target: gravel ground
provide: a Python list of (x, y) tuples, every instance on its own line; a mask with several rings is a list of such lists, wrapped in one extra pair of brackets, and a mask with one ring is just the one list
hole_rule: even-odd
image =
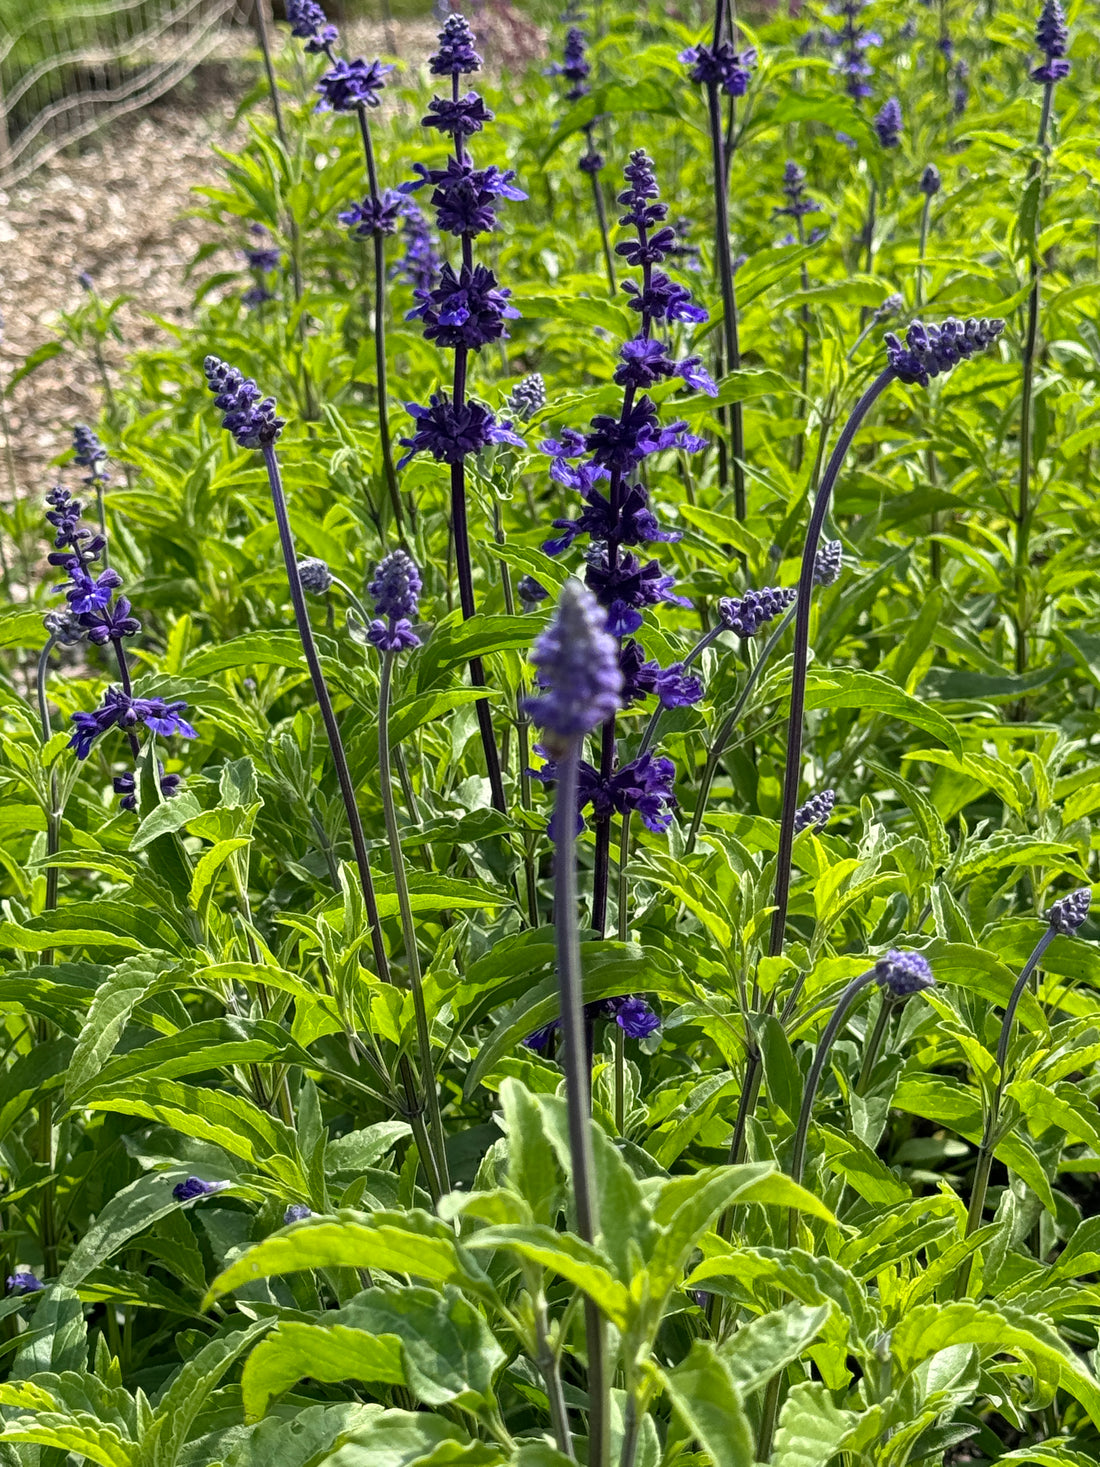
[[(108, 373), (117, 372), (128, 350), (149, 347), (164, 337), (152, 318), (181, 319), (189, 308), (192, 292), (182, 273), (200, 245), (215, 233), (206, 221), (185, 217), (196, 185), (218, 182), (220, 165), (210, 146), (233, 147), (232, 104), (259, 72), (259, 61), (244, 33), (228, 33), (224, 49), (172, 96), (111, 125), (79, 150), (52, 160), (26, 183), (0, 196), (0, 388), (31, 351), (56, 336), (62, 313), (75, 311), (87, 298), (77, 277), (87, 271), (104, 300), (125, 293), (133, 297), (116, 316), (124, 344), (108, 342), (105, 354)], [(7, 400), (8, 448), (0, 440), (0, 496), (39, 494), (52, 477), (51, 461), (69, 450), (73, 422), (99, 419), (103, 395), (95, 365), (84, 352), (68, 349), (14, 387)], [(427, 55), (436, 26), (422, 23), (398, 25), (397, 49), (409, 58)], [(390, 50), (379, 26), (346, 27), (344, 40), (352, 54), (372, 55)]]

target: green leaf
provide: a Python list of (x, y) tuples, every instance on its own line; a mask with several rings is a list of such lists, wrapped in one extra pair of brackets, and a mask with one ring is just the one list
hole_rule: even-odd
[(235, 668), (267, 665), (304, 671), (306, 667), (300, 639), (296, 632), (273, 630), (247, 633), (216, 645), (199, 649), (184, 661), (184, 674), (191, 679), (205, 678), (217, 672)]
[(143, 1433), (135, 1460), (135, 1467), (174, 1467), (195, 1421), (212, 1393), (235, 1362), (272, 1323), (264, 1319), (242, 1326), (234, 1320), (228, 1332), (208, 1342), (181, 1366), (158, 1401), (151, 1426)]
[(97, 991), (90, 1006), (82, 1032), (74, 1050), (66, 1081), (66, 1094), (70, 1101), (79, 1096), (99, 1074), (122, 1034), (134, 1008), (167, 965), (163, 959), (137, 953), (117, 966), (109, 979)]
[(481, 1229), (467, 1239), (467, 1246), (474, 1251), (508, 1248), (521, 1256), (552, 1270), (585, 1292), (618, 1329), (626, 1328), (633, 1309), (628, 1289), (615, 1278), (604, 1265), (603, 1256), (597, 1248), (568, 1233), (560, 1233), (545, 1225), (501, 1225)]
[[(322, 1460), (338, 1439), (361, 1429), (384, 1410), (381, 1405), (346, 1402), (328, 1406), (314, 1405), (295, 1409), (292, 1428), (282, 1416), (271, 1416), (260, 1422), (232, 1449), (226, 1459), (226, 1467), (308, 1467)], [(206, 1467), (208, 1458), (192, 1467)]]
[(826, 1467), (833, 1459), (841, 1444), (858, 1419), (854, 1413), (840, 1410), (833, 1404), (827, 1386), (817, 1382), (801, 1382), (791, 1388), (781, 1410), (771, 1459), (772, 1467)]
[(242, 1376), (242, 1396), (246, 1420), (257, 1420), (267, 1412), (270, 1402), (306, 1376), (324, 1384), (355, 1380), (368, 1385), (406, 1384), (401, 1342), (396, 1336), (374, 1334), (336, 1322), (320, 1326), (286, 1320), (250, 1354)]
[(172, 799), (156, 805), (141, 821), (130, 842), (129, 849), (134, 852), (140, 851), (162, 836), (181, 830), (189, 821), (203, 814), (201, 805), (193, 794), (186, 789), (181, 791)]
[(547, 619), (534, 613), (523, 616), (491, 615), (479, 613), (464, 621), (457, 610), (438, 623), (429, 641), (418, 656), (417, 669), (418, 687), (423, 691), (429, 690), (438, 680), (441, 674), (469, 662), (471, 658), (509, 650), (529, 650), (533, 638)]
[(730, 1370), (709, 1341), (696, 1340), (682, 1364), (663, 1375), (663, 1383), (672, 1405), (692, 1436), (697, 1439), (714, 1467), (751, 1467), (755, 1459), (752, 1433)]
[(414, 1209), (403, 1213), (377, 1212), (367, 1222), (361, 1214), (341, 1210), (334, 1218), (310, 1218), (269, 1238), (246, 1252), (212, 1282), (207, 1303), (244, 1284), (259, 1279), (298, 1271), (338, 1267), (378, 1269), (441, 1283), (457, 1283), (478, 1294), (493, 1296), (488, 1280), (464, 1249), (460, 1251), (452, 1231), (440, 1221)]
[(145, 1231), (163, 1216), (178, 1209), (179, 1203), (172, 1197), (172, 1186), (188, 1174), (182, 1169), (177, 1172), (157, 1172), (140, 1176), (121, 1190), (104, 1206), (73, 1249), (60, 1276), (61, 1283), (76, 1289), (89, 1274), (137, 1235)]
[(364, 1428), (355, 1430), (344, 1444), (324, 1460), (324, 1467), (446, 1467), (503, 1467), (506, 1459), (500, 1451), (487, 1443), (471, 1440), (461, 1428), (438, 1414), (418, 1413), (388, 1410), (376, 1417)]
[(961, 758), (962, 749), (959, 731), (941, 714), (926, 703), (908, 694), (882, 674), (843, 668), (824, 669), (814, 666), (809, 671), (806, 700), (806, 710), (853, 708), (894, 718), (930, 733)]
[(562, 1187), (561, 1176), (554, 1149), (543, 1125), (543, 1111), (529, 1091), (516, 1080), (507, 1077), (502, 1083), (499, 1094), (505, 1130), (508, 1138), (508, 1180), (510, 1185), (528, 1204), (534, 1221), (549, 1225), (555, 1221)]
[(777, 1371), (794, 1362), (815, 1339), (829, 1318), (832, 1309), (829, 1305), (807, 1306), (791, 1302), (779, 1309), (752, 1319), (720, 1346), (718, 1352), (736, 1388), (743, 1397), (764, 1386)]

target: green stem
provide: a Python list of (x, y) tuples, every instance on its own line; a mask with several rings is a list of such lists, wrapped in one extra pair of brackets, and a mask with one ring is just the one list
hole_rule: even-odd
[[(706, 86), (716, 209), (716, 241), (723, 307), (723, 337), (726, 367), (731, 372), (740, 370), (741, 364), (736, 293), (731, 256), (725, 152), (717, 84), (711, 83)], [(735, 516), (744, 521), (747, 512), (744, 467), (744, 432), (742, 403), (738, 401), (730, 404), (730, 454), (732, 459)]]
[(435, 1168), (444, 1191), (451, 1190), (446, 1156), (445, 1135), (439, 1101), (438, 1086), (432, 1059), (430, 1033), (425, 1003), (416, 934), (394, 801), (389, 742), (389, 714), (394, 651), (386, 651), (383, 657), (379, 693), (378, 726), (379, 774), (384, 816), (412, 991), (420, 1061), (422, 1091), (426, 1098), (430, 1128), (433, 1139)]
[(881, 1003), (874, 1028), (866, 1044), (860, 1071), (854, 1089), (856, 1095), (863, 1095), (869, 1082), (871, 1074), (877, 1062), (894, 1007), (888, 993), (885, 989), (881, 996)]

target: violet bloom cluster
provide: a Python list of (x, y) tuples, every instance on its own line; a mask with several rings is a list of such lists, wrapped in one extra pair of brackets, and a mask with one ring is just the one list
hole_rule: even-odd
[(872, 90), (867, 79), (874, 73), (866, 54), (869, 48), (882, 45), (882, 36), (868, 29), (861, 20), (867, 0), (840, 0), (833, 12), (843, 21), (839, 32), (833, 34), (838, 53), (834, 69), (844, 77), (845, 90), (854, 101), (859, 102), (871, 96)]
[[(564, 834), (578, 834), (585, 829), (584, 811), (590, 807), (595, 820), (606, 820), (617, 814), (622, 817), (636, 811), (647, 829), (656, 834), (664, 834), (671, 825), (677, 805), (674, 791), (675, 767), (669, 758), (647, 751), (634, 760), (622, 765), (606, 777), (586, 760), (580, 760), (578, 767), (578, 807), (575, 830)], [(532, 777), (549, 784), (557, 780), (557, 762), (550, 759), (540, 769), (531, 771)], [(550, 823), (549, 834), (555, 842), (563, 834), (556, 827), (556, 817)], [(545, 746), (538, 751), (546, 753)]]
[(368, 588), (375, 604), (375, 617), (367, 630), (367, 640), (382, 652), (398, 652), (422, 645), (412, 628), (412, 620), (417, 616), (422, 582), (416, 563), (402, 549), (391, 552), (381, 561)]
[(208, 388), (214, 395), (215, 406), (223, 412), (222, 424), (242, 448), (253, 449), (268, 447), (278, 439), (286, 420), (276, 416), (274, 397), (263, 397), (254, 380), (244, 378), (241, 372), (213, 355), (208, 355), (203, 362)]
[[(432, 75), (452, 77), (452, 97), (434, 97), (421, 124), (452, 137), (454, 154), (443, 168), (431, 169), (415, 164), (417, 178), (400, 186), (405, 196), (431, 184), (430, 204), (435, 210), (438, 230), (460, 238), (462, 256), (458, 269), (445, 262), (437, 277), (414, 288), (417, 304), (406, 317), (423, 321), (426, 338), (463, 355), (508, 337), (505, 322), (519, 315), (509, 303), (510, 291), (498, 283), (490, 267), (473, 264), (472, 240), (496, 228), (496, 199), (523, 200), (528, 196), (514, 184), (515, 173), (494, 168), (475, 169), (465, 141), (493, 118), (480, 95), (471, 90), (459, 97), (459, 78), (481, 68), (470, 28), (462, 16), (451, 14), (439, 34), (439, 50), (429, 59)], [(399, 440), (408, 451), (397, 465), (402, 468), (415, 454), (427, 451), (438, 461), (453, 464), (493, 443), (506, 442), (524, 448), (509, 419), (498, 422), (482, 404), (451, 400), (441, 392), (432, 396), (427, 406), (407, 404), (415, 424), (412, 435)]]
[(1060, 0), (1044, 0), (1035, 34), (1036, 46), (1044, 55), (1044, 61), (1030, 72), (1031, 80), (1050, 85), (1069, 76), (1070, 64), (1065, 58), (1068, 47), (1068, 29), (1064, 10)]
[(892, 149), (899, 146), (903, 124), (902, 110), (897, 98), (891, 97), (884, 104), (873, 120), (873, 126), (880, 145), (885, 149)]
[(241, 253), (253, 275), (253, 284), (241, 297), (242, 303), (250, 310), (258, 309), (276, 297), (269, 287), (271, 278), (280, 267), (282, 260), (282, 252), (276, 245), (272, 244), (267, 230), (261, 223), (254, 223), (249, 230), (257, 239), (257, 245), (243, 249)]
[(431, 290), (440, 268), (435, 240), (427, 218), (414, 200), (402, 196), (399, 212), (401, 219), (401, 235), (404, 251), (393, 267), (392, 273), (418, 292)]
[(930, 379), (949, 371), (961, 361), (991, 346), (1004, 330), (1005, 320), (968, 318), (965, 322), (954, 318), (948, 318), (939, 326), (913, 322), (908, 329), (904, 346), (893, 332), (884, 336), (889, 364), (901, 381), (928, 387)]
[[(68, 578), (55, 589), (65, 594), (68, 612), (61, 618), (51, 612), (46, 625), (54, 640), (69, 644), (83, 640), (102, 647), (113, 643), (122, 662), (121, 643), (142, 630), (127, 597), (117, 594), (122, 582), (117, 570), (98, 567), (106, 545), (105, 536), (82, 524), (83, 505), (60, 485), (48, 493), (46, 518), (54, 533), (54, 548), (48, 555), (49, 563), (64, 570)], [(74, 729), (70, 744), (79, 759), (87, 758), (96, 739), (114, 726), (129, 733), (140, 723), (158, 733), (196, 737), (195, 730), (181, 716), (186, 703), (134, 698), (128, 689), (108, 688), (101, 706), (93, 712), (76, 712), (71, 716)], [(122, 809), (136, 809), (134, 777), (130, 774), (115, 777), (115, 792), (123, 795)], [(161, 772), (161, 791), (168, 798), (179, 788), (180, 777)]]
[[(551, 65), (548, 74), (561, 76), (571, 84), (564, 95), (564, 100), (575, 103), (590, 91), (587, 81), (591, 69), (586, 57), (586, 36), (576, 27), (571, 27), (566, 36), (562, 63)], [(595, 119), (583, 128), (587, 148), (577, 163), (580, 171), (594, 177), (605, 167), (605, 159), (596, 147), (594, 132)]]
[[(644, 1039), (660, 1028), (661, 1020), (644, 999), (636, 996), (628, 996), (599, 1000), (585, 1005), (585, 1018), (590, 1023), (599, 1019), (614, 1020), (629, 1038)], [(526, 1037), (523, 1042), (527, 1048), (538, 1051), (546, 1048), (560, 1027), (560, 1020), (556, 1019)]]
[(709, 88), (713, 87), (734, 99), (746, 94), (757, 59), (755, 49), (750, 47), (738, 53), (731, 42), (725, 41), (715, 46), (700, 44), (686, 49), (679, 54), (679, 60), (688, 67), (691, 81)]
[(525, 705), (534, 722), (556, 743), (582, 738), (616, 713), (621, 704), (622, 683), (617, 645), (602, 624), (602, 616), (590, 592), (574, 580), (568, 580), (562, 590), (554, 618), (536, 640), (531, 653), (541, 693)]
[(902, 999), (935, 986), (935, 982), (930, 965), (922, 954), (912, 951), (891, 950), (876, 962), (874, 970), (878, 982), (893, 998)]
[(292, 35), (306, 42), (304, 50), (310, 54), (324, 53), (334, 45), (338, 38), (338, 31), (335, 25), (330, 24), (321, 6), (314, 0), (286, 0), (285, 11)]
[(794, 828), (796, 834), (809, 829), (819, 831), (825, 828), (832, 814), (835, 804), (835, 791), (830, 788), (820, 791), (812, 796), (796, 810)]
[(719, 616), (724, 628), (743, 638), (753, 638), (763, 626), (783, 613), (795, 600), (796, 592), (794, 588), (778, 588), (766, 587), (759, 591), (751, 589), (736, 598), (721, 597), (718, 604)]
[(75, 424), (73, 432), (74, 463), (89, 470), (83, 481), (89, 486), (104, 485), (110, 480), (106, 468), (107, 452), (95, 433), (85, 424)]

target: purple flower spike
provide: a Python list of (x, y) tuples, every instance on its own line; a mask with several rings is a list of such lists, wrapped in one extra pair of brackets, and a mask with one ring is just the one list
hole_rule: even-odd
[(376, 619), (371, 622), (367, 635), (369, 642), (383, 652), (394, 652), (420, 646), (420, 641), (413, 631), (411, 623), (418, 613), (418, 599), (422, 584), (417, 566), (403, 550), (398, 549), (386, 556), (379, 565), (368, 589), (375, 602)]
[(875, 973), (879, 982), (894, 998), (904, 998), (936, 985), (928, 961), (918, 952), (892, 950), (875, 963)]
[(835, 792), (831, 789), (825, 789), (814, 795), (796, 810), (794, 829), (796, 834), (808, 829), (819, 831), (824, 829), (832, 814), (835, 804)]
[(442, 30), (438, 33), (439, 49), (429, 60), (430, 70), (433, 75), (453, 75), (468, 74), (478, 71), (483, 63), (474, 48), (475, 37), (468, 23), (462, 15), (453, 13), (448, 15)]
[(765, 587), (762, 591), (748, 590), (739, 598), (721, 598), (718, 604), (719, 615), (725, 628), (744, 638), (755, 636), (761, 627), (779, 615), (794, 602), (796, 591), (792, 588), (777, 588)]
[(1052, 84), (1068, 76), (1070, 69), (1069, 62), (1063, 59), (1068, 48), (1068, 31), (1064, 10), (1060, 0), (1044, 0), (1035, 35), (1037, 48), (1044, 53), (1045, 61), (1030, 73), (1032, 80), (1047, 84)]
[(305, 51), (315, 55), (332, 47), (338, 39), (337, 27), (328, 23), (325, 13), (316, 0), (286, 0), (286, 18), (291, 28), (291, 35), (306, 41)]
[(229, 1181), (217, 1181), (211, 1182), (205, 1181), (196, 1176), (190, 1176), (184, 1181), (176, 1184), (171, 1191), (175, 1200), (181, 1203), (187, 1203), (200, 1197), (216, 1193), (231, 1185)]
[(586, 37), (577, 27), (571, 27), (566, 34), (563, 57), (563, 63), (551, 66), (549, 74), (562, 76), (572, 84), (565, 94), (565, 100), (572, 102), (578, 100), (588, 92), (587, 80), (591, 69), (586, 57)]
[(1055, 931), (1062, 935), (1071, 936), (1077, 932), (1087, 918), (1091, 901), (1091, 888), (1085, 887), (1055, 901), (1048, 914), (1048, 922)]
[(928, 164), (922, 174), (919, 184), (919, 189), (927, 198), (931, 198), (941, 190), (941, 175), (935, 164)]
[(222, 425), (243, 448), (261, 448), (276, 442), (287, 420), (275, 416), (275, 398), (262, 398), (255, 381), (244, 378), (240, 372), (215, 356), (209, 354), (203, 363), (209, 390), (215, 394), (215, 404), (223, 413)]
[(338, 214), (339, 221), (348, 227), (353, 237), (363, 239), (370, 238), (377, 234), (388, 236), (396, 233), (406, 203), (403, 196), (395, 190), (387, 189), (376, 199), (369, 195)]
[(907, 330), (905, 347), (893, 333), (887, 333), (884, 338), (889, 363), (901, 381), (927, 387), (931, 378), (951, 370), (958, 362), (986, 349), (994, 343), (1004, 329), (1004, 320), (968, 318), (965, 322), (949, 317), (939, 326), (926, 326), (917, 320)]
[(481, 265), (469, 266), (463, 263), (458, 276), (448, 262), (443, 267), (438, 283), (434, 288), (414, 292), (421, 304), (406, 314), (408, 319), (423, 319), (425, 337), (444, 347), (476, 350), (496, 340), (507, 339), (505, 319), (518, 319), (520, 313), (507, 302), (511, 291), (499, 286), (491, 269)]
[(536, 641), (531, 654), (543, 693), (527, 701), (527, 710), (537, 725), (561, 741), (581, 737), (615, 714), (621, 704), (622, 678), (615, 641), (603, 628), (603, 618), (592, 594), (574, 579), (564, 585), (553, 620)]
[(903, 119), (900, 104), (896, 98), (889, 98), (873, 120), (873, 126), (881, 146), (885, 149), (891, 149), (899, 146)]
[(839, 579), (843, 562), (843, 549), (842, 542), (838, 540), (826, 540), (816, 553), (813, 578), (815, 587), (827, 587), (832, 585)]
[(459, 99), (434, 97), (429, 103), (429, 114), (420, 120), (425, 128), (433, 128), (454, 138), (463, 139), (481, 131), (485, 124), (493, 119), (494, 115), (486, 106), (483, 99), (478, 93), (471, 91)]
[(716, 87), (731, 97), (742, 97), (747, 90), (756, 61), (756, 51), (751, 47), (738, 54), (730, 42), (722, 42), (716, 48), (701, 44), (687, 49), (679, 54), (679, 60), (690, 68), (690, 79), (700, 85)]
[(107, 458), (107, 452), (95, 433), (85, 424), (76, 424), (73, 431), (73, 446), (75, 463), (90, 470), (84, 482), (90, 484), (106, 482), (109, 477), (102, 467)]
[(339, 57), (330, 71), (322, 75), (315, 88), (322, 96), (316, 110), (330, 110), (348, 113), (362, 107), (374, 108), (380, 105), (380, 92), (385, 87), (385, 76), (395, 68), (377, 59), (369, 63), (360, 57), (350, 61)]

